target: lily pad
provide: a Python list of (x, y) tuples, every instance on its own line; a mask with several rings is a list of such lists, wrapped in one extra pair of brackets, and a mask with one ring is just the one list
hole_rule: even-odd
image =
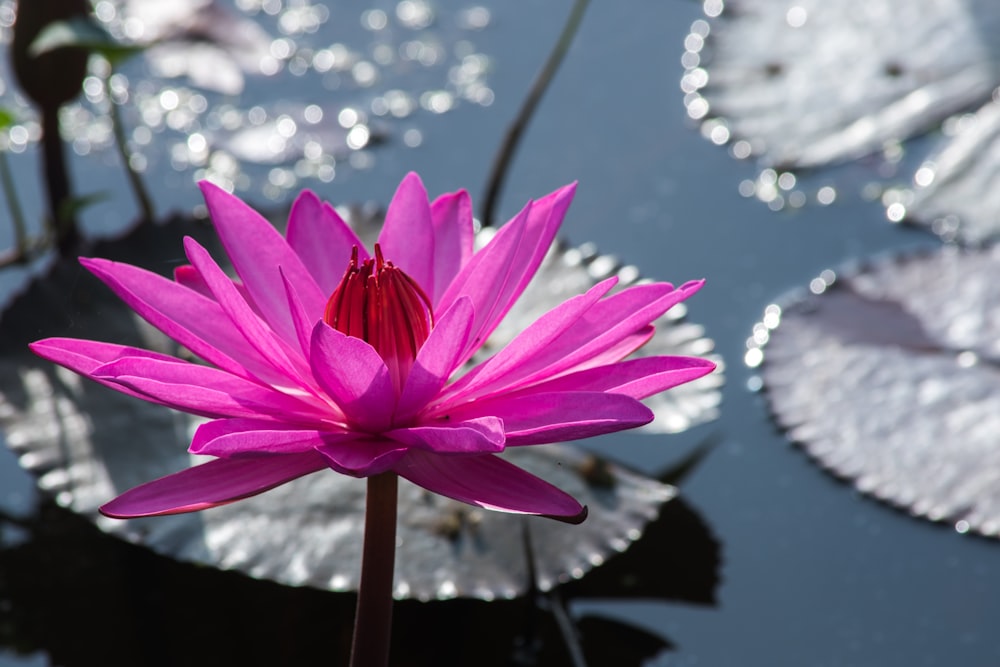
[(937, 126), (950, 115), (985, 102), (1000, 81), (1000, 6), (991, 0), (913, 0), (903, 3), (881, 0), (709, 0), (704, 4), (708, 19), (696, 21), (687, 39), (684, 60), (688, 70), (681, 81), (689, 116), (705, 121), (704, 132), (718, 144), (734, 139), (744, 142), (736, 152), (742, 157), (753, 155), (775, 167), (814, 167), (859, 157), (879, 150), (888, 142), (902, 140)]
[[(103, 519), (96, 507), (129, 487), (193, 464), (186, 450), (197, 419), (126, 397), (33, 357), (24, 346), (42, 333), (109, 340), (175, 353), (172, 342), (140, 321), (105, 288), (73, 262), (57, 262), (48, 276), (35, 282), (5, 313), (0, 334), (0, 425), (23, 466), (39, 475), (39, 485), (64, 506), (93, 520), (103, 529), (176, 558), (239, 571), (283, 583), (349, 591), (357, 587), (365, 482), (330, 473), (311, 475), (257, 497), (206, 512), (126, 522)], [(432, 495), (405, 483), (402, 487), (396, 596), (425, 599), (461, 596), (486, 599), (514, 597), (528, 590), (533, 580), (543, 590), (580, 576), (635, 541), (677, 489), (566, 446), (551, 446), (512, 452), (518, 463), (558, 484), (590, 506), (590, 516), (582, 528), (478, 510)], [(124, 240), (100, 245), (91, 253), (168, 272), (184, 259), (177, 254), (181, 234), (195, 235), (210, 246), (216, 241), (206, 225), (179, 219), (167, 225), (141, 227)], [(672, 428), (711, 417), (717, 404), (719, 379), (676, 403), (661, 403), (654, 409), (667, 415)], [(686, 353), (693, 348), (709, 350), (712, 344), (682, 322), (665, 322), (656, 344), (658, 352)], [(597, 280), (588, 270), (599, 260), (564, 263), (568, 250), (553, 250), (545, 269), (555, 286)], [(550, 283), (534, 282), (522, 300), (545, 302)], [(530, 567), (521, 535), (529, 530), (537, 561)]]
[(905, 220), (926, 226), (946, 240), (955, 240), (968, 244), (977, 244), (996, 239), (1000, 234), (1000, 102), (994, 100), (980, 108), (977, 112), (957, 118), (938, 146), (915, 172), (912, 187), (891, 194), (889, 204), (891, 218), (905, 216)]
[(1000, 282), (1000, 248), (974, 251), (948, 247), (932, 253), (880, 260), (839, 275), (827, 271), (812, 282), (809, 289), (768, 307), (750, 342), (747, 363), (760, 366), (769, 404), (779, 424), (824, 467), (853, 483), (860, 491), (934, 521), (951, 522), (960, 532), (973, 531), (990, 536), (1000, 536), (1000, 415), (996, 408), (1000, 399), (1000, 337)]
[(246, 74), (264, 75), (273, 38), (257, 23), (217, 0), (177, 0), (167, 3), (156, 3), (128, 0), (118, 6), (108, 25), (116, 33), (145, 47), (147, 59), (155, 75), (169, 78), (186, 77), (196, 86), (230, 95), (237, 95), (243, 91)]

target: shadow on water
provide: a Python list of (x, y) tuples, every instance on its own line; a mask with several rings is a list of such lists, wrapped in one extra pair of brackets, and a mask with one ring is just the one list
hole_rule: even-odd
[[(45, 650), (55, 664), (116, 666), (209, 665), (342, 664), (348, 655), (355, 596), (279, 585), (230, 572), (180, 563), (106, 535), (79, 516), (46, 501), (28, 521), (1, 521), (0, 531), (23, 530), (30, 536), (26, 542), (0, 551), (0, 644), (20, 652)], [(568, 654), (552, 614), (531, 596), (502, 601), (455, 600), (435, 602), (402, 601), (396, 604), (392, 653), (394, 665), (570, 665)], [(571, 610), (573, 601), (612, 598), (620, 600), (651, 599), (714, 604), (720, 548), (700, 518), (679, 499), (668, 504), (640, 542), (583, 578), (555, 589)], [(590, 615), (574, 619), (590, 664), (607, 664), (608, 650), (614, 651), (614, 665), (636, 665), (673, 645), (670, 640), (620, 621)]]

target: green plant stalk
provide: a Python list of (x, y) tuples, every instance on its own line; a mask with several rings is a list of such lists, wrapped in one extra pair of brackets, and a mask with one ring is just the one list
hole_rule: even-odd
[(538, 104), (562, 62), (574, 39), (590, 0), (575, 0), (567, 21), (553, 49), (543, 67), (536, 77), (516, 117), (507, 130), (502, 143), (493, 163), (487, 183), (481, 217), (484, 226), (493, 226), (495, 212), (508, 170), (521, 138)]
[(143, 220), (150, 222), (154, 221), (155, 215), (151, 199), (140, 175), (134, 168), (132, 164), (132, 155), (128, 148), (127, 140), (119, 106), (111, 95), (110, 75), (105, 81), (105, 86), (108, 96), (113, 133), (117, 149), (126, 171), (127, 177), (136, 200)]
[(75, 247), (79, 239), (75, 216), (72, 206), (71, 191), (65, 156), (65, 149), (60, 133), (59, 108), (44, 107), (42, 111), (42, 143), (45, 180), (49, 204), (50, 232), (54, 242), (61, 253), (70, 253)]
[(398, 486), (398, 476), (393, 472), (386, 472), (367, 478), (367, 489), (363, 555), (350, 663), (351, 667), (383, 667), (388, 665), (389, 649), (391, 636), (393, 599), (392, 592), (395, 559)]
[(9, 162), (5, 151), (0, 151), (0, 184), (4, 192), (14, 229), (15, 243), (15, 251), (14, 255), (15, 261), (22, 261), (28, 257), (28, 246), (27, 231), (22, 210), (10, 170)]

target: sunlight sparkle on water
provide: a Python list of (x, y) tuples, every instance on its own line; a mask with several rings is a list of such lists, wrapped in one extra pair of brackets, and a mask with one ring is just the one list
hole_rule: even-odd
[(789, 26), (793, 28), (799, 28), (805, 25), (808, 17), (807, 11), (804, 7), (798, 6), (792, 6), (786, 13), (786, 21)]

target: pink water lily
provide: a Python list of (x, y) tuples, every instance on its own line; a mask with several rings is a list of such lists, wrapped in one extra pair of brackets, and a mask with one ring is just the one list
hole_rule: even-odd
[(617, 279), (608, 279), (546, 313), (486, 361), (461, 372), (512, 307), (538, 269), (572, 200), (573, 184), (529, 204), (476, 252), (470, 202), (464, 190), (430, 201), (418, 176), (409, 174), (392, 199), (377, 245), (369, 252), (333, 208), (306, 190), (293, 204), (285, 237), (242, 201), (208, 182), (201, 185), (210, 215), (239, 280), (231, 279), (194, 239), (184, 239), (189, 265), (178, 268), (172, 280), (130, 265), (94, 258), (80, 261), (141, 316), (204, 361), (200, 364), (120, 344), (61, 338), (42, 339), (31, 346), (37, 354), (123, 393), (211, 419), (197, 429), (189, 450), (215, 459), (131, 489), (100, 508), (109, 517), (134, 517), (194, 511), (232, 502), (325, 468), (360, 478), (392, 471), (429, 490), (483, 508), (581, 521), (587, 512), (572, 496), (497, 456), (506, 448), (577, 439), (639, 426), (654, 418), (641, 399), (709, 373), (715, 366), (705, 359), (666, 356), (626, 358), (651, 338), (654, 320), (699, 289), (701, 282), (643, 284), (612, 292)]

